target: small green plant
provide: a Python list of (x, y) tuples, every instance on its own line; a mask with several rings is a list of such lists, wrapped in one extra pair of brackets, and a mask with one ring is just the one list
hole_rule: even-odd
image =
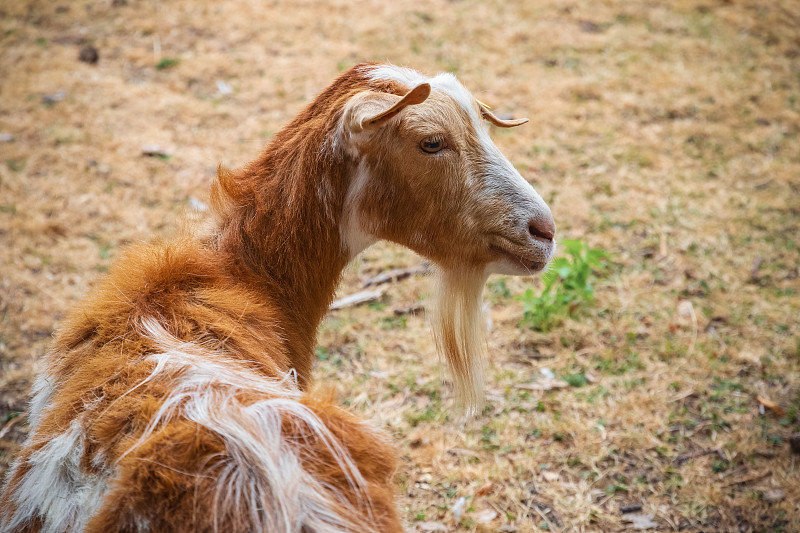
[(490, 281), (487, 283), (487, 287), (490, 293), (498, 299), (506, 298), (510, 298), (512, 296), (511, 292), (507, 286), (507, 282), (506, 278), (499, 278), (499, 279)]
[(611, 495), (621, 492), (629, 492), (629, 487), (623, 483), (617, 482), (615, 483), (611, 483), (606, 486), (605, 490), (606, 494)]
[(421, 423), (434, 421), (438, 415), (438, 411), (435, 407), (428, 406), (424, 410), (404, 414), (407, 421), (412, 427), (416, 427)]
[(176, 66), (180, 63), (180, 59), (176, 58), (162, 58), (156, 65), (156, 69), (163, 70), (171, 68)]
[(562, 376), (562, 379), (568, 383), (572, 387), (581, 387), (587, 385), (589, 382), (587, 377), (582, 373), (572, 373), (570, 374), (566, 374)]
[(729, 466), (728, 461), (722, 460), (717, 460), (712, 463), (711, 468), (714, 473), (720, 473), (728, 470)]
[(25, 165), (25, 159), (6, 159), (6, 163), (9, 169), (15, 172), (20, 172), (24, 169)]
[(386, 306), (385, 302), (378, 300), (380, 301), (373, 301), (368, 303), (367, 306), (369, 309), (377, 311), (381, 311), (385, 310)]
[(596, 272), (605, 270), (608, 265), (607, 254), (603, 250), (591, 248), (583, 241), (573, 240), (564, 240), (561, 244), (568, 256), (556, 258), (551, 267), (543, 276), (544, 289), (538, 297), (530, 288), (519, 299), (524, 303), (524, 313), (521, 324), (542, 332), (547, 332), (560, 325), (566, 316), (574, 316), (578, 310), (594, 301), (593, 279)]
[(379, 319), (379, 325), (382, 330), (405, 329), (407, 326), (407, 317), (403, 316), (386, 316)]
[(328, 352), (327, 348), (326, 348), (322, 346), (318, 346), (315, 350), (315, 356), (316, 354), (318, 360), (322, 361), (326, 361), (329, 360), (330, 356), (329, 352)]

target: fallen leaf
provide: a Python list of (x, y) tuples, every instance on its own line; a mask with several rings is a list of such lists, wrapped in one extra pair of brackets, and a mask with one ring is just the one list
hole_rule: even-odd
[(234, 92), (232, 86), (226, 82), (222, 80), (218, 80), (216, 83), (218, 91), (223, 96), (232, 94)]
[(769, 503), (778, 503), (782, 501), (786, 498), (786, 494), (783, 490), (779, 489), (773, 489), (775, 490), (770, 490), (763, 493), (762, 498), (765, 501)]
[(785, 411), (775, 403), (768, 399), (761, 396), (756, 396), (756, 401), (760, 404), (774, 412), (777, 415), (781, 417), (785, 415)]
[(449, 531), (449, 528), (445, 525), (439, 522), (419, 522), (416, 527), (420, 531), (434, 532), (441, 531)]
[(560, 480), (560, 476), (557, 472), (544, 471), (543, 473), (542, 471), (542, 476), (546, 481), (551, 482), (555, 482)]
[(490, 509), (486, 509), (476, 514), (475, 517), (476, 522), (482, 524), (487, 524), (493, 521), (499, 514), (495, 511)]
[(623, 517), (623, 521), (628, 522), (632, 524), (633, 529), (639, 530), (643, 530), (660, 527), (658, 523), (653, 521), (654, 515), (650, 514), (646, 515), (642, 514), (629, 514)]
[(481, 496), (485, 495), (489, 493), (493, 490), (493, 483), (490, 481), (484, 484), (476, 491), (475, 496)]
[(458, 523), (460, 522), (466, 505), (466, 498), (462, 496), (458, 498), (458, 499), (451, 509), (455, 522)]

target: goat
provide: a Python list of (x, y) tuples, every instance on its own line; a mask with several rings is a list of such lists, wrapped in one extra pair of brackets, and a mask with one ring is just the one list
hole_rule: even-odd
[(438, 305), (431, 318), (439, 348), (449, 364), (461, 403), (474, 407), (482, 402), (480, 292), (489, 273), (524, 275), (542, 270), (553, 255), (555, 226), (548, 206), (491, 142), (484, 120), (504, 128), (526, 122), (499, 120), (449, 73), (428, 78), (412, 70), (389, 65), (361, 64), (344, 73), (272, 139), (259, 159), (234, 172), (220, 167), (210, 195), (215, 221), (207, 231), (186, 232), (165, 242), (132, 246), (117, 260), (106, 279), (62, 324), (33, 387), (29, 437), (8, 474), (0, 505), (0, 532), (255, 531), (283, 532), (404, 531), (392, 501), (395, 453), (388, 437), (338, 406), (325, 394), (308, 391), (317, 331), (346, 264), (374, 241), (386, 238), (431, 259), (439, 268)]

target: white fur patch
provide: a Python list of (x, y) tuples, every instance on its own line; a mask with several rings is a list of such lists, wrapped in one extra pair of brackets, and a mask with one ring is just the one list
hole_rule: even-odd
[(42, 413), (50, 402), (55, 390), (54, 378), (45, 372), (41, 372), (35, 379), (32, 389), (32, 396), (29, 407), (29, 421), (31, 430), (35, 430), (38, 425)]
[(91, 516), (99, 509), (107, 486), (108, 475), (83, 474), (80, 464), (84, 451), (82, 421), (76, 419), (67, 431), (54, 438), (32, 455), (27, 463), (29, 470), (21, 480), (12, 495), (12, 499), (17, 506), (16, 512), (0, 525), (0, 531), (12, 531), (38, 518), (43, 520), (42, 533), (62, 533), (66, 531), (82, 531)]
[(457, 79), (452, 73), (442, 73), (430, 78), (412, 69), (393, 65), (381, 65), (372, 69), (369, 74), (370, 79), (393, 81), (406, 85), (410, 89), (426, 82), (430, 84), (432, 90), (439, 90), (447, 93), (455, 99), (461, 107), (475, 114), (478, 119), (473, 103), (474, 99), (471, 94)]
[(412, 69), (389, 64), (379, 65), (369, 70), (369, 77), (374, 80), (383, 80), (394, 81), (405, 85), (411, 88), (428, 80), (428, 78), (420, 73)]
[[(172, 391), (139, 440), (127, 454), (149, 439), (157, 428), (176, 418), (191, 420), (217, 434), (226, 444), (226, 460), (211, 471), (196, 474), (212, 476), (218, 483), (217, 496), (209, 513), (223, 517), (225, 508), (248, 509), (252, 530), (294, 533), (301, 531), (327, 532), (362, 531), (358, 519), (371, 514), (368, 500), (364, 495), (365, 482), (348, 453), (313, 411), (299, 402), (303, 394), (297, 387), (294, 375), (289, 373), (281, 379), (269, 380), (197, 343), (184, 343), (172, 336), (155, 319), (143, 319), (143, 330), (165, 351), (150, 357), (157, 365), (145, 382), (159, 379), (166, 373), (174, 382)], [(301, 458), (305, 439), (312, 438), (325, 446), (347, 478), (348, 483), (360, 496), (359, 507), (355, 508), (332, 487), (327, 487), (304, 468)], [(246, 405), (239, 400), (242, 391), (253, 392), (264, 399)], [(288, 436), (282, 432), (282, 426), (289, 419), (298, 431)], [(224, 524), (215, 524), (215, 529), (224, 530)], [(383, 437), (371, 432), (376, 440)]]
[[(75, 419), (67, 431), (52, 439), (31, 456), (27, 463), (28, 471), (10, 496), (17, 508), (12, 515), (1, 517), (0, 532), (11, 531), (39, 518), (43, 521), (42, 533), (59, 533), (67, 530), (80, 531), (100, 506), (110, 473), (104, 471), (101, 476), (84, 474), (80, 467), (83, 450), (82, 419)], [(42, 441), (37, 431), (44, 412), (48, 409), (57, 387), (56, 378), (43, 371), (35, 378), (29, 409), (30, 432), (26, 445)], [(18, 459), (7, 472), (6, 482), (11, 479), (22, 465)]]
[(370, 175), (366, 164), (362, 161), (357, 168), (354, 176), (352, 176), (344, 202), (340, 232), (341, 240), (350, 260), (354, 259), (361, 252), (377, 241), (376, 237), (368, 233), (363, 227), (358, 211), (358, 206), (366, 186), (370, 179)]

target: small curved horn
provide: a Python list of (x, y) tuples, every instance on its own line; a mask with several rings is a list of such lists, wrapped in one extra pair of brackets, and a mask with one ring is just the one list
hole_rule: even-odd
[(507, 120), (503, 120), (497, 117), (487, 109), (487, 106), (483, 105), (481, 110), (484, 118), (494, 125), (498, 127), (505, 128), (509, 128), (518, 126), (526, 123), (530, 120), (526, 118)]
[(431, 85), (427, 83), (422, 83), (404, 95), (398, 102), (388, 109), (372, 117), (362, 121), (362, 127), (365, 129), (370, 129), (377, 126), (394, 117), (407, 106), (419, 104), (425, 101), (431, 93)]

